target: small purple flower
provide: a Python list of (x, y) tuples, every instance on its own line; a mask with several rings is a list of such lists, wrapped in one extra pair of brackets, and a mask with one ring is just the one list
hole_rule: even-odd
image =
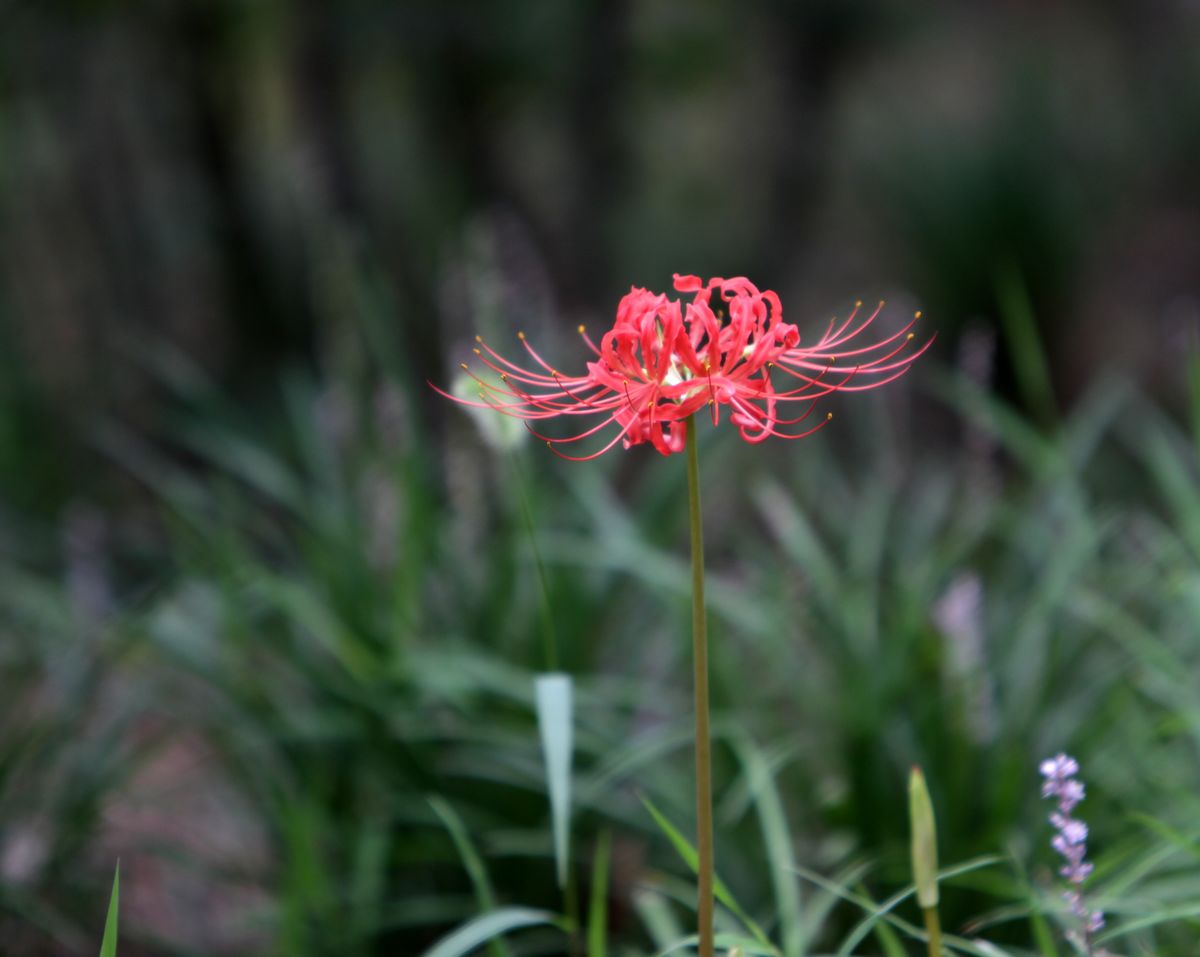
[(1092, 872), (1093, 865), (1085, 861), (1088, 829), (1085, 823), (1072, 817), (1072, 811), (1085, 796), (1084, 785), (1074, 777), (1079, 771), (1079, 764), (1065, 753), (1061, 753), (1040, 763), (1039, 770), (1044, 779), (1041, 792), (1043, 797), (1056, 799), (1056, 809), (1048, 818), (1057, 832), (1050, 842), (1053, 849), (1064, 858), (1065, 862), (1059, 873), (1071, 886), (1062, 894), (1071, 911), (1081, 922), (1083, 929), (1081, 940), (1085, 953), (1092, 954), (1091, 937), (1104, 927), (1105, 921), (1102, 911), (1088, 909), (1080, 888)]
[(1064, 753), (1060, 753), (1055, 757), (1041, 762), (1039, 769), (1042, 776), (1048, 779), (1043, 791), (1047, 795), (1045, 789), (1050, 786), (1052, 782), (1061, 782), (1072, 777), (1079, 772), (1079, 765), (1074, 759)]

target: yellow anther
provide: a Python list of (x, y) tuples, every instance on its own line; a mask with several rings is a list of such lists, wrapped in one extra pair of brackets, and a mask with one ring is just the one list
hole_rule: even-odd
[(826, 417), (826, 421), (830, 421), (833, 417), (833, 413), (829, 412)]
[(481, 356), (481, 350), (478, 348), (474, 348), (473, 351), (475, 354)]
[(508, 378), (508, 377), (507, 373), (506, 373), (501, 372), (500, 375), (501, 380), (506, 382)]
[(468, 366), (466, 362), (460, 362), (460, 366), (464, 371), (468, 371)]
[(906, 337), (906, 341), (910, 341), (915, 338), (915, 334), (913, 333), (908, 333)]
[(580, 334), (584, 334), (585, 332), (585, 328), (584, 324), (579, 324), (577, 328), (577, 329)]
[(914, 317), (916, 319), (920, 319), (923, 313), (919, 310), (915, 312)]
[(522, 331), (518, 331), (517, 335), (520, 340), (525, 340), (525, 333)]
[(481, 344), (483, 343), (483, 341), (481, 335), (476, 335), (474, 340)]
[(857, 300), (855, 303), (855, 308), (860, 308), (863, 304), (861, 300)]

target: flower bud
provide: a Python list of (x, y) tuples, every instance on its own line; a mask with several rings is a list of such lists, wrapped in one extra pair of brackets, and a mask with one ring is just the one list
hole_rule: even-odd
[(911, 828), (911, 853), (917, 900), (922, 909), (935, 908), (938, 904), (936, 824), (929, 795), (921, 769), (917, 766), (912, 767), (909, 784), (909, 805)]

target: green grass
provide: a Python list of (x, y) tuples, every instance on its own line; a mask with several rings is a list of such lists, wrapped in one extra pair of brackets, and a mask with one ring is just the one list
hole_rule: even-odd
[[(613, 456), (585, 467), (547, 461), (539, 447), (517, 450), (538, 551), (531, 545), (513, 470), (452, 414), (440, 443), (414, 429), (396, 442), (371, 418), (372, 392), (350, 397), (350, 434), (331, 437), (311, 413), (330, 393), (297, 379), (284, 388), (288, 427), (270, 434), (203, 394), (187, 394), (169, 441), (147, 447), (114, 430), (105, 447), (155, 497), (167, 537), (155, 586), (121, 609), (98, 645), (81, 644), (61, 588), (16, 566), (0, 592), (7, 642), (0, 676), (14, 696), (39, 685), (79, 689), (0, 738), (0, 832), (14, 833), (37, 796), (51, 817), (50, 862), (32, 885), (3, 887), (4, 926), (82, 953), (103, 881), (78, 863), (102, 829), (101, 808), (136, 768), (128, 723), (152, 710), (162, 736), (199, 735), (269, 851), (259, 871), (230, 873), (214, 862), (187, 862), (211, 887), (255, 885), (268, 895), (263, 931), (287, 955), (462, 952), (489, 939), (516, 955), (577, 947), (628, 955), (664, 952), (687, 937), (692, 901), (687, 864), (671, 848), (691, 830), (684, 473), (675, 460)], [(1110, 914), (1111, 947), (1122, 954), (1189, 955), (1200, 911), (1196, 832), (1200, 719), (1191, 678), (1200, 668), (1192, 624), (1200, 607), (1200, 487), (1190, 434), (1122, 385), (1099, 387), (1047, 434), (967, 383), (945, 377), (935, 391), (993, 449), (988, 458), (912, 442), (882, 403), (848, 404), (835, 437), (750, 452), (719, 432), (703, 444), (713, 652), (718, 870), (735, 909), (720, 907), (718, 932), (750, 953), (916, 953), (920, 914), (908, 899), (906, 772), (921, 763), (933, 796), (945, 869), (986, 858), (944, 885), (941, 909), (948, 940), (964, 953), (1065, 954), (1036, 760), (1064, 748), (1080, 757), (1088, 785), (1097, 900)], [(563, 668), (573, 676), (574, 765), (570, 781), (570, 852), (556, 846), (535, 689), (545, 661), (539, 554)], [(644, 795), (679, 832), (669, 841), (638, 798)], [(96, 696), (106, 680), (127, 689), (115, 707)], [(152, 952), (191, 953), (189, 941), (157, 941)], [(179, 849), (140, 847), (152, 859), (171, 859)], [(557, 861), (570, 860), (564, 898)]]

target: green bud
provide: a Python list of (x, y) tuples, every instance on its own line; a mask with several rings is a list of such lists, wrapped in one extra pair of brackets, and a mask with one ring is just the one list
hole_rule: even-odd
[(936, 828), (932, 805), (921, 769), (917, 766), (912, 767), (909, 783), (909, 803), (911, 830), (911, 843), (912, 863), (918, 903), (922, 909), (936, 908), (939, 898), (937, 876), (937, 855)]
[[(516, 447), (528, 439), (529, 433), (520, 420), (511, 416), (498, 414), (493, 410), (465, 404), (466, 411), (475, 423), (484, 442), (495, 451), (503, 452)], [(487, 385), (497, 385), (500, 381), (493, 375), (488, 375), (485, 369), (477, 372), (465, 372), (456, 377), (452, 384), (451, 393), (464, 402), (489, 401), (488, 393), (481, 393), (481, 382)], [(502, 404), (505, 400), (501, 393), (500, 398), (494, 395), (489, 398), (493, 403)]]

